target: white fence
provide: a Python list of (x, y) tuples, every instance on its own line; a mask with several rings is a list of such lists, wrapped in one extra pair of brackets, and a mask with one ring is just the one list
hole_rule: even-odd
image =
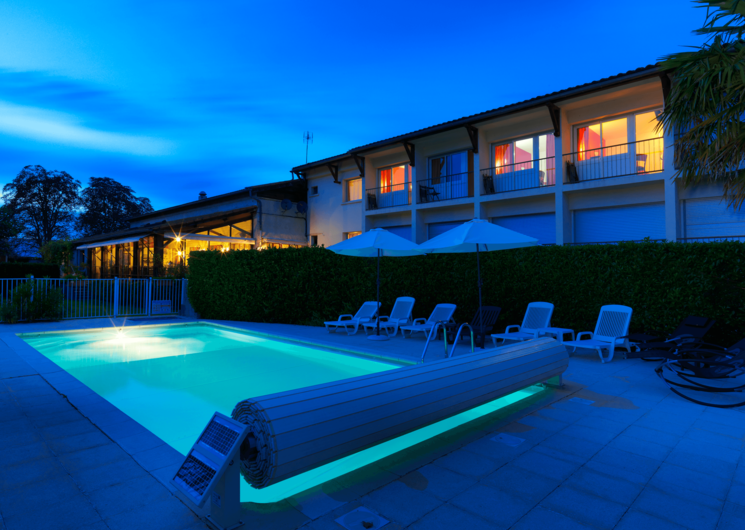
[(96, 279), (44, 279), (23, 278), (21, 279), (0, 279), (0, 304), (12, 303), (18, 288), (28, 281), (34, 281), (33, 296), (55, 290), (62, 291), (62, 319), (163, 315), (179, 313), (186, 295), (187, 280), (175, 279), (131, 278)]

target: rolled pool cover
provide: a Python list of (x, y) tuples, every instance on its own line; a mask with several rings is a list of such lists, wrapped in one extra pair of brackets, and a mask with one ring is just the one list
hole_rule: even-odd
[(241, 474), (253, 488), (263, 488), (426, 426), (448, 418), (524, 388), (562, 374), (568, 366), (568, 354), (565, 347), (552, 338), (540, 338), (497, 349), (401, 368), (244, 400), (235, 406), (231, 417), (251, 427), (241, 454)]

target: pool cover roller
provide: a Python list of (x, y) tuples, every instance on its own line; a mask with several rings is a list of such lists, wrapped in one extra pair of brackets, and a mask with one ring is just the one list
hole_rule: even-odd
[(540, 338), (501, 348), (342, 380), (248, 399), (237, 403), (231, 417), (251, 427), (241, 450), (241, 472), (245, 480), (254, 488), (263, 488), (476, 407), (516, 391), (561, 375), (568, 366), (568, 354), (565, 347), (552, 338)]

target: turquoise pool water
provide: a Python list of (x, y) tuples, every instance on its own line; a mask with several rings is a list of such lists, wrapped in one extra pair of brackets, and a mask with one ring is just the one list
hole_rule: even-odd
[[(180, 452), (185, 455), (215, 410), (229, 415), (237, 402), (247, 398), (393, 369), (400, 365), (262, 337), (206, 324), (137, 327), (120, 332), (115, 329), (69, 333), (49, 333), (22, 337), (26, 342)], [(539, 387), (531, 387), (456, 416), (261, 490), (256, 490), (241, 480), (241, 501), (263, 503), (275, 502), (337, 477), (541, 391)]]

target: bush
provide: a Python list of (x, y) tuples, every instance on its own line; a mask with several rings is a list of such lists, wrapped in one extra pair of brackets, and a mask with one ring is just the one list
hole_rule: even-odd
[(0, 318), (5, 323), (16, 323), (22, 320), (29, 322), (37, 320), (57, 320), (62, 317), (64, 296), (61, 289), (43, 287), (34, 279), (29, 279), (17, 287), (13, 293), (12, 300), (0, 305)]
[[(616, 245), (551, 246), (482, 253), (483, 304), (503, 307), (498, 327), (520, 323), (529, 301), (546, 301), (556, 304), (552, 324), (581, 331), (593, 331), (601, 305), (620, 304), (634, 308), (630, 331), (670, 331), (687, 315), (709, 316), (718, 320), (708, 339), (727, 344), (743, 337), (745, 273), (745, 244), (737, 242), (713, 243), (627, 243)], [(296, 324), (322, 325), (323, 320), (335, 319), (342, 313), (355, 313), (363, 301), (375, 299), (375, 258), (342, 257), (324, 248), (308, 248), (221, 252), (203, 250), (190, 256), (188, 296), (194, 308), (203, 318)], [(437, 303), (457, 303), (456, 320), (470, 321), (478, 306), (476, 254), (436, 254), (419, 257), (381, 259), (381, 299), (384, 314), (388, 314), (397, 296), (415, 296), (414, 317), (427, 317)]]
[(0, 262), (0, 278), (25, 278), (28, 274), (32, 275), (36, 278), (48, 277), (53, 278), (60, 278), (60, 270), (59, 265), (47, 263), (27, 263), (5, 262)]

